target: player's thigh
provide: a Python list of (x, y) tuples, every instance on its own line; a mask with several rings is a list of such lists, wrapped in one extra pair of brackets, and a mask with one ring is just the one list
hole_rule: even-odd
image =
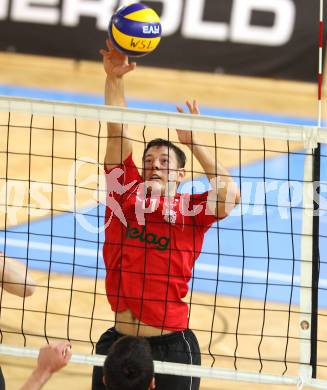
[[(152, 353), (154, 360), (186, 364), (190, 364), (201, 365), (201, 357), (199, 345), (195, 335), (192, 331), (188, 330), (186, 331), (162, 337), (162, 341), (159, 343), (153, 343), (152, 348)], [(200, 378), (173, 375), (159, 374), (155, 374), (156, 382), (156, 390), (198, 390), (200, 386)]]

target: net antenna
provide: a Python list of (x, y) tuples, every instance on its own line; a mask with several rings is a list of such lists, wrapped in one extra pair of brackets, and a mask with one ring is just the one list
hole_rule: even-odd
[(319, 51), (318, 60), (318, 114), (317, 123), (318, 127), (321, 127), (322, 121), (322, 95), (323, 73), (323, 43), (324, 21), (324, 0), (318, 0), (320, 1), (319, 6), (319, 44), (318, 53)]

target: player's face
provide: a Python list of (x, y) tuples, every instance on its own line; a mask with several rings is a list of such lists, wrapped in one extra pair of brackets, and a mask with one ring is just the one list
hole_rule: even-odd
[(174, 151), (166, 146), (162, 146), (160, 147), (152, 147), (149, 149), (144, 157), (143, 166), (143, 177), (148, 186), (164, 195), (167, 190), (171, 193), (176, 193), (178, 183), (183, 179), (185, 172), (183, 168), (179, 168), (177, 157)]

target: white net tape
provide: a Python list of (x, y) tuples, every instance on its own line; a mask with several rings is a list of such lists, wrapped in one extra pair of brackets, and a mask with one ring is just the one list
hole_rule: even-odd
[[(159, 361), (154, 361), (155, 373), (172, 375), (187, 376), (234, 381), (240, 381), (250, 383), (271, 384), (297, 386), (300, 390), (304, 386), (308, 386), (319, 389), (326, 389), (327, 381), (312, 379), (305, 381), (302, 377), (282, 376), (263, 374), (258, 374), (250, 372), (241, 372), (223, 369), (174, 363), (163, 362)], [(28, 348), (20, 348), (4, 345), (0, 345), (0, 354), (4, 355), (13, 356), (24, 358), (37, 358), (39, 351), (38, 349)], [(105, 356), (99, 355), (92, 356), (80, 354), (73, 354), (70, 360), (71, 363), (101, 366), (104, 364)]]
[(327, 133), (325, 129), (312, 126), (282, 124), (254, 121), (227, 119), (199, 115), (195, 116), (190, 114), (169, 113), (160, 111), (90, 105), (84, 105), (51, 101), (4, 97), (0, 97), (0, 111), (7, 112), (22, 112), (37, 115), (41, 115), (77, 118), (102, 121), (105, 122), (140, 124), (146, 126), (156, 126), (164, 128), (178, 128), (186, 130), (202, 131), (242, 136), (248, 136), (296, 141), (302, 141), (309, 147), (315, 147), (318, 142), (323, 143), (327, 143)]

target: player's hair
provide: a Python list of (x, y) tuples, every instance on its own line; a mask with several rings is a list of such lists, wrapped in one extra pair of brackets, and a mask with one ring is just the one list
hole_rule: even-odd
[(105, 386), (107, 390), (148, 390), (149, 387), (154, 375), (154, 365), (150, 346), (147, 340), (141, 337), (125, 336), (116, 341), (110, 348), (104, 364), (103, 370), (105, 381)]
[(167, 140), (159, 138), (158, 138), (151, 140), (147, 145), (144, 151), (143, 156), (143, 161), (148, 150), (152, 147), (160, 147), (165, 146), (174, 151), (176, 155), (179, 167), (180, 168), (184, 168), (185, 166), (186, 160), (186, 156), (184, 152), (181, 149), (171, 142)]

